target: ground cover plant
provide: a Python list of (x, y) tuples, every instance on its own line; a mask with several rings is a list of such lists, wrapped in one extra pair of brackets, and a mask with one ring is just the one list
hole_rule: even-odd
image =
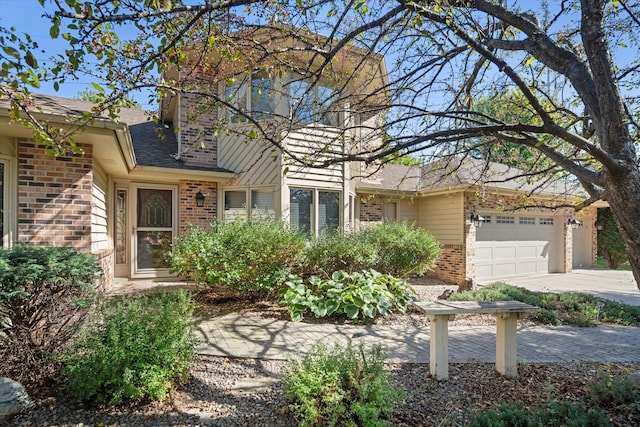
[(292, 275), (286, 283), (287, 288), (283, 289), (281, 303), (286, 306), (293, 321), (301, 321), (306, 313), (311, 312), (318, 318), (334, 316), (345, 316), (350, 319), (373, 320), (379, 315), (384, 316), (394, 311), (405, 312), (409, 303), (414, 300), (414, 293), (408, 283), (401, 279), (372, 270), (348, 274), (343, 271), (335, 271), (330, 279), (323, 279), (316, 276), (311, 276), (306, 283), (300, 277)]
[(140, 399), (163, 400), (168, 394), (174, 382), (185, 378), (194, 352), (195, 341), (192, 336), (190, 323), (193, 310), (193, 302), (190, 295), (183, 291), (149, 296), (127, 297), (107, 301), (100, 307), (98, 316), (84, 328), (77, 342), (67, 353), (64, 359), (68, 387), (74, 397), (81, 401), (105, 401), (112, 404), (118, 404), (125, 400), (136, 400)]
[(180, 237), (168, 255), (172, 270), (197, 282), (212, 285), (220, 285), (246, 292), (250, 297), (267, 297), (276, 295), (294, 266), (300, 262), (306, 239), (302, 234), (281, 221), (271, 218), (261, 218), (248, 221), (240, 220), (229, 222), (214, 222), (209, 229), (194, 227)]
[(640, 307), (625, 304), (608, 300), (601, 300), (591, 295), (578, 293), (569, 293), (537, 292), (498, 282), (476, 290), (454, 293), (449, 299), (455, 301), (498, 301), (515, 300), (539, 307), (540, 310), (531, 314), (530, 318), (534, 321), (547, 324), (569, 324), (577, 326), (595, 326), (598, 322), (630, 326), (640, 326)]
[(393, 385), (389, 379), (389, 374), (384, 368), (384, 354), (379, 346), (366, 351), (361, 344), (358, 348), (337, 346), (330, 350), (321, 344), (311, 350), (302, 360), (290, 362), (284, 374), (284, 386), (290, 408), (301, 426), (390, 426), (394, 409), (402, 400), (404, 393), (402, 389)]
[(576, 403), (568, 401), (550, 401), (546, 405), (527, 408), (523, 405), (515, 402), (501, 403), (498, 408), (473, 414), (469, 423), (468, 427), (508, 427), (513, 426), (528, 427), (606, 427), (611, 425), (608, 414), (600, 408), (586, 408), (583, 402)]
[(100, 269), (92, 255), (78, 253), (75, 249), (66, 247), (40, 247), (19, 245), (9, 250), (0, 250), (0, 332), (3, 338), (0, 342), (0, 359), (8, 362), (1, 365), (0, 374), (18, 380), (31, 387), (41, 387), (56, 380), (59, 372), (56, 357), (66, 346), (77, 329), (84, 322), (89, 307), (96, 297), (96, 284), (100, 277)]
[(627, 421), (629, 425), (635, 425), (640, 418), (640, 385), (633, 380), (628, 370), (613, 375), (605, 370), (600, 368), (595, 376), (586, 382), (582, 399), (568, 399), (554, 395), (558, 391), (553, 389), (545, 403), (534, 405), (525, 405), (521, 402), (513, 401), (504, 401), (486, 410), (475, 411), (471, 414), (469, 426), (474, 427), (517, 426), (529, 427), (566, 426), (574, 426), (578, 427), (589, 426), (596, 427), (612, 425), (612, 414), (620, 414), (615, 417), (616, 424)]

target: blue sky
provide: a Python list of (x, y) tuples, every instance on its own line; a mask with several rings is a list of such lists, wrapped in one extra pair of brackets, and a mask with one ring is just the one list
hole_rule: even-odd
[[(67, 42), (60, 38), (53, 41), (49, 35), (50, 21), (42, 16), (44, 11), (37, 0), (0, 0), (0, 26), (7, 27), (15, 27), (19, 33), (22, 32), (30, 34), (38, 43), (41, 49), (35, 53), (39, 64), (46, 67), (49, 58), (67, 47)], [(91, 88), (92, 77), (87, 76), (80, 76), (78, 80), (65, 82), (57, 93), (50, 84), (44, 83), (37, 92), (71, 98), (75, 98), (80, 91)], [(625, 48), (620, 45), (613, 45), (614, 55), (619, 65), (627, 65), (636, 58), (636, 51), (631, 47)], [(148, 97), (141, 94), (134, 97), (142, 104), (144, 109), (155, 109), (154, 105), (148, 104)], [(520, 3), (530, 8), (540, 0), (528, 0)], [(390, 58), (387, 58), (387, 63), (390, 64)]]
[[(62, 51), (68, 46), (66, 41), (60, 38), (52, 40), (49, 34), (51, 24), (49, 20), (42, 16), (44, 11), (37, 0), (0, 0), (0, 26), (6, 27), (15, 27), (18, 33), (29, 33), (34, 40), (38, 42), (40, 49), (34, 53), (40, 66), (46, 67), (49, 58)], [(41, 88), (36, 92), (70, 98), (75, 98), (78, 93), (86, 89), (92, 89), (91, 82), (95, 80), (88, 76), (82, 76), (76, 81), (66, 81), (57, 93), (51, 84), (43, 83)], [(155, 109), (154, 105), (149, 105), (147, 96), (133, 96), (142, 104), (144, 109)]]

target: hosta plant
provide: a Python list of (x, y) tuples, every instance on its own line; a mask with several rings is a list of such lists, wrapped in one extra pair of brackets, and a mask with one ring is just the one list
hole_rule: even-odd
[(342, 315), (352, 319), (374, 320), (379, 315), (383, 316), (395, 310), (405, 312), (409, 302), (414, 300), (413, 291), (407, 282), (389, 275), (379, 273), (374, 270), (370, 270), (350, 274), (343, 271), (337, 271), (333, 273), (331, 279), (322, 279), (316, 276), (310, 277), (306, 283), (298, 276), (290, 276), (282, 293), (281, 305), (286, 305), (293, 321), (301, 321), (306, 313), (311, 312), (318, 318), (334, 315)]

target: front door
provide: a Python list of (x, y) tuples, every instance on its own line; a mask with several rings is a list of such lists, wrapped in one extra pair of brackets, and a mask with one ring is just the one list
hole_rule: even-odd
[(171, 248), (176, 229), (176, 188), (172, 186), (152, 186), (134, 185), (135, 209), (133, 221), (134, 225), (133, 236), (134, 261), (132, 265), (132, 277), (161, 277), (170, 275), (169, 266), (166, 259), (166, 254)]

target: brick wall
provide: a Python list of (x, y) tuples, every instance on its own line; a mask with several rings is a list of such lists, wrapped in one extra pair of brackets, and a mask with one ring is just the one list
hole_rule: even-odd
[(364, 223), (368, 222), (372, 222), (377, 223), (382, 222), (383, 218), (383, 200), (377, 196), (372, 198), (360, 198), (359, 216), (359, 220)]
[[(181, 234), (188, 229), (190, 225), (195, 225), (203, 227), (208, 227), (217, 217), (217, 183), (213, 182), (199, 181), (180, 181), (179, 188), (179, 233)], [(204, 207), (197, 207), (195, 197), (199, 190), (205, 195)]]
[(428, 273), (428, 277), (433, 277), (448, 283), (457, 284), (463, 283), (466, 278), (464, 266), (465, 264), (465, 249), (464, 245), (443, 245), (440, 257), (437, 264), (436, 268), (432, 271)]
[(89, 252), (91, 248), (91, 214), (93, 167), (91, 146), (82, 146), (85, 154), (56, 158), (45, 155), (44, 148), (31, 141), (19, 141), (18, 149), (18, 241), (39, 245), (71, 246), (83, 252)]
[(179, 122), (177, 126), (180, 130), (180, 142), (181, 157), (186, 165), (201, 165), (213, 167), (217, 167), (217, 141), (212, 127), (217, 119), (217, 111), (206, 102), (199, 102), (199, 97), (194, 94), (183, 94), (180, 98), (180, 113)]

